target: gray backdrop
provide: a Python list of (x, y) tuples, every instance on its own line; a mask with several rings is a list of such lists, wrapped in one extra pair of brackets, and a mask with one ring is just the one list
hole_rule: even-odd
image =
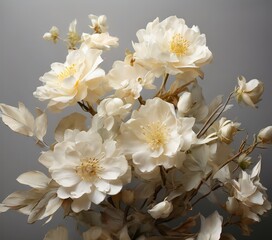
[[(85, 0), (49, 0), (45, 1), (37, 0), (0, 0), (0, 102), (15, 106), (21, 100), (34, 114), (35, 106), (44, 108), (45, 104), (40, 102), (31, 95), (38, 85), (42, 85), (38, 78), (49, 70), (52, 62), (65, 60), (66, 52), (65, 48), (62, 44), (55, 45), (42, 39), (43, 34), (54, 25), (58, 26), (64, 35), (67, 31), (68, 25), (75, 17), (78, 21), (78, 31), (88, 31), (88, 14), (106, 14), (109, 20), (110, 32), (113, 36), (118, 36), (120, 40), (120, 47), (104, 55), (104, 68), (108, 69), (114, 60), (123, 59), (125, 49), (132, 49), (131, 41), (136, 39), (135, 34), (137, 30), (146, 26), (147, 22), (151, 21), (158, 16), (161, 20), (171, 15), (176, 15), (185, 19), (189, 26), (198, 25), (200, 29), (207, 37), (207, 43), (214, 55), (214, 60), (212, 64), (204, 68), (205, 74), (205, 80), (201, 83), (208, 101), (218, 94), (226, 95), (236, 86), (236, 76), (243, 74), (247, 79), (258, 78), (265, 83), (265, 91), (262, 102), (258, 110), (238, 106), (233, 109), (229, 116), (243, 123), (243, 127), (247, 129), (250, 135), (265, 126), (272, 125), (272, 110), (271, 106), (272, 98), (272, 84), (270, 75), (272, 50), (272, 27), (272, 2), (268, 0), (160, 0), (153, 1), (143, 0), (132, 1), (128, 0)], [(14, 133), (1, 123), (0, 128), (0, 151), (1, 155), (0, 164), (0, 200), (4, 199), (9, 193), (23, 188), (16, 180), (17, 176), (24, 172), (32, 170), (46, 170), (36, 161), (41, 150), (35, 146), (33, 140)], [(66, 224), (70, 226), (71, 235), (70, 239), (76, 239), (75, 226), (72, 219), (62, 220), (61, 212), (48, 224), (43, 227), (43, 221), (30, 225), (26, 223), (26, 216), (13, 212), (9, 212), (0, 215), (0, 240), (25, 239), (43, 239), (46, 230), (60, 224)], [(271, 158), (272, 149), (263, 151), (262, 174), (262, 182), (268, 189), (270, 199), (272, 199)], [(272, 213), (263, 218), (261, 223), (255, 225), (253, 233), (248, 239), (260, 239), (266, 235), (271, 235), (269, 228), (272, 222)], [(53, 129), (62, 115), (56, 114), (49, 117), (49, 127), (47, 141), (52, 141)], [(68, 111), (81, 110), (77, 108), (65, 111), (65, 115)], [(242, 236), (236, 239), (244, 239)]]

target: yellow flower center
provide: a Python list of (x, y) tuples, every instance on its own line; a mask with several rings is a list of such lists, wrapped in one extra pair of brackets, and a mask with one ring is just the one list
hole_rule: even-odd
[(145, 126), (141, 126), (143, 135), (145, 140), (153, 151), (158, 149), (166, 144), (168, 137), (168, 130), (165, 124), (162, 123), (158, 121), (154, 122), (153, 122)]
[(185, 39), (182, 35), (178, 33), (173, 36), (170, 45), (170, 52), (175, 53), (177, 55), (183, 55), (187, 53), (189, 46), (189, 41)]
[(65, 68), (62, 72), (57, 75), (59, 76), (57, 76), (59, 80), (63, 80), (72, 76), (76, 73), (76, 65), (74, 64), (71, 65), (66, 67)]
[(85, 158), (87, 159), (82, 159), (80, 165), (76, 167), (76, 172), (81, 178), (83, 180), (87, 181), (91, 181), (93, 177), (100, 177), (98, 176), (97, 176), (103, 168), (99, 165), (99, 160), (94, 158)]

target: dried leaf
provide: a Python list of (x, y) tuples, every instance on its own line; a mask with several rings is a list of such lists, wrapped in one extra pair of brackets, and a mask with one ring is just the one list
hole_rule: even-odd
[(86, 116), (83, 115), (79, 113), (73, 113), (63, 118), (59, 123), (55, 131), (55, 137), (56, 141), (60, 142), (63, 141), (64, 134), (65, 130), (70, 129), (74, 130), (72, 129), (85, 130), (86, 128)]
[(68, 240), (68, 232), (66, 228), (61, 226), (60, 226), (56, 228), (51, 230), (46, 234), (44, 239), (42, 240), (52, 240), (56, 239), (61, 240)]
[(189, 229), (193, 227), (196, 226), (196, 222), (200, 215), (201, 214), (197, 214), (197, 215), (190, 217), (187, 218), (185, 222), (184, 222), (180, 225), (174, 229), (172, 230), (176, 232), (183, 233), (188, 232), (188, 228)]
[(45, 136), (47, 129), (47, 118), (46, 113), (41, 110), (42, 109), (36, 108), (36, 112), (37, 116), (35, 120), (35, 136), (36, 136), (38, 140), (43, 141), (43, 137)]
[(18, 133), (28, 136), (33, 136), (34, 134), (34, 126), (35, 126), (34, 122), (34, 118), (33, 116), (25, 106), (23, 103), (19, 102), (18, 107), (18, 108), (14, 107), (4, 104), (0, 104), (0, 108), (2, 120), (9, 128)]
[(34, 188), (46, 188), (48, 185), (50, 181), (50, 180), (46, 175), (41, 172), (37, 171), (32, 171), (21, 174), (17, 179), (17, 181), (22, 184), (24, 184), (30, 186)]

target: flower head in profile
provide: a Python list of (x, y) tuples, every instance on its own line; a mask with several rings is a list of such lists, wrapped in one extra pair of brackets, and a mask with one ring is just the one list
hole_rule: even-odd
[(201, 218), (201, 227), (200, 232), (198, 235), (197, 240), (219, 240), (221, 235), (222, 229), (222, 227), (223, 217), (219, 215), (217, 211), (205, 219), (202, 215)]
[(238, 78), (238, 87), (235, 88), (236, 98), (238, 102), (242, 102), (247, 105), (255, 108), (257, 103), (260, 101), (264, 90), (264, 87), (262, 82), (256, 79), (253, 79), (248, 82), (246, 81), (245, 77), (241, 76), (239, 77)]
[(107, 18), (105, 15), (96, 16), (96, 15), (91, 14), (88, 16), (92, 23), (92, 25), (90, 27), (94, 32), (99, 34), (104, 33), (108, 31)]
[(155, 77), (153, 73), (147, 70), (138, 64), (132, 64), (134, 65), (129, 64), (125, 61), (116, 61), (113, 65), (113, 67), (108, 74), (107, 77), (108, 82), (111, 87), (116, 90), (115, 95), (120, 98), (124, 99), (128, 102), (133, 102), (140, 97), (141, 92), (144, 88), (147, 89), (154, 89), (155, 85), (153, 83)]
[(205, 35), (200, 33), (198, 27), (194, 26), (190, 28), (186, 25), (184, 20), (176, 17), (177, 16), (171, 16), (160, 22), (157, 17), (153, 22), (148, 23), (146, 29), (142, 29), (137, 32), (138, 43), (134, 43), (133, 45), (135, 52), (135, 59), (145, 66), (151, 69), (155, 72), (157, 77), (165, 73), (174, 74), (183, 73), (185, 69), (198, 69), (202, 66), (210, 62), (212, 58), (212, 54), (206, 45), (206, 39)]
[(126, 159), (116, 148), (116, 143), (112, 140), (103, 141), (99, 134), (90, 132), (80, 132), (77, 130), (67, 130), (64, 137), (64, 141), (56, 144), (54, 150), (43, 153), (40, 158), (39, 161), (48, 168), (53, 178), (60, 186), (57, 191), (58, 195), (61, 199), (71, 198), (73, 201), (71, 207), (74, 212), (78, 212), (82, 210), (88, 210), (92, 202), (98, 204), (104, 200), (107, 195), (113, 195), (118, 193), (122, 188), (124, 181), (129, 183), (128, 164)]
[(119, 39), (116, 37), (110, 36), (108, 32), (104, 33), (99, 33), (101, 34), (96, 33), (91, 35), (86, 33), (83, 33), (81, 37), (82, 41), (83, 42), (90, 48), (102, 50), (109, 50), (113, 47), (117, 47), (119, 45), (118, 42)]
[(43, 36), (44, 39), (47, 40), (55, 42), (53, 43), (57, 43), (57, 42), (59, 38), (59, 29), (55, 26), (54, 26), (48, 31), (50, 32), (46, 32)]
[(245, 171), (241, 173), (238, 180), (232, 179), (227, 187), (228, 187), (230, 192), (230, 196), (226, 204), (226, 209), (232, 214), (240, 216), (244, 219), (249, 219), (255, 222), (260, 222), (260, 215), (264, 214), (267, 211), (271, 209), (271, 204), (267, 198), (266, 189), (260, 182), (259, 176), (261, 168), (261, 161), (259, 161), (252, 170), (250, 174)]
[(34, 93), (35, 98), (36, 96), (40, 101), (49, 100), (48, 107), (53, 110), (60, 110), (65, 108), (65, 107), (73, 105), (82, 100), (86, 100), (90, 103), (95, 102), (97, 98), (104, 94), (105, 85), (103, 79), (105, 72), (97, 66), (102, 62), (101, 53), (101, 50), (91, 49), (83, 45), (80, 49), (71, 51), (67, 56), (65, 63), (53, 63), (51, 66), (51, 70), (43, 75), (40, 79), (43, 83), (43, 86), (38, 87)]
[(69, 49), (74, 49), (76, 46), (80, 41), (80, 36), (77, 32), (76, 29), (77, 21), (76, 19), (72, 21), (69, 26), (69, 30), (67, 34), (67, 41), (66, 39), (68, 46)]

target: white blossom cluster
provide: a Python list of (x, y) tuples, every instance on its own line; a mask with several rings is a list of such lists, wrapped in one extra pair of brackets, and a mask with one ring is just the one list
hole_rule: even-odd
[[(46, 174), (39, 171), (31, 171), (18, 176), (18, 182), (29, 186), (28, 190), (14, 192), (4, 199), (0, 205), (0, 212), (15, 210), (27, 215), (29, 224), (47, 218), (46, 222), (50, 221), (56, 211), (63, 208), (65, 217), (73, 217), (83, 227), (79, 239), (88, 240), (158, 240), (162, 239), (219, 240), (231, 240), (236, 238), (227, 232), (227, 226), (237, 225), (243, 234), (250, 235), (250, 224), (260, 221), (262, 216), (272, 207), (267, 197), (266, 188), (260, 183), (261, 160), (256, 161), (252, 152), (272, 143), (272, 125), (264, 128), (251, 138), (246, 135), (242, 124), (223, 116), (224, 112), (230, 109), (232, 99), (256, 109), (264, 90), (263, 83), (256, 79), (248, 81), (242, 76), (238, 76), (238, 85), (225, 101), (220, 95), (207, 105), (197, 78), (204, 78), (202, 67), (212, 61), (212, 53), (206, 45), (206, 39), (197, 26), (188, 27), (183, 19), (172, 16), (160, 21), (158, 18), (137, 32), (138, 42), (133, 43), (133, 51), (127, 51), (124, 59), (114, 62), (108, 73), (99, 66), (102, 61), (103, 52), (118, 46), (118, 38), (109, 35), (106, 16), (90, 15), (92, 33), (79, 34), (76, 29), (76, 19), (70, 24), (66, 39), (61, 39), (67, 44), (68, 54), (64, 63), (53, 63), (50, 70), (39, 79), (43, 84), (36, 89), (33, 96), (48, 103), (45, 110), (38, 109), (36, 118), (21, 102), (18, 107), (0, 104), (2, 122), (15, 132), (35, 138), (42, 151), (38, 161), (49, 170)], [(44, 139), (47, 129), (47, 111), (56, 112), (77, 104), (82, 113), (75, 112), (61, 119), (55, 130), (55, 141), (49, 144), (45, 143)], [(61, 225), (45, 234), (44, 240), (69, 240), (68, 231)], [(196, 211), (194, 207), (204, 202), (203, 198), (215, 211), (207, 217)], [(54, 26), (43, 38), (57, 43), (60, 39), (58, 28)], [(238, 135), (243, 139), (241, 143), (235, 141)]]

